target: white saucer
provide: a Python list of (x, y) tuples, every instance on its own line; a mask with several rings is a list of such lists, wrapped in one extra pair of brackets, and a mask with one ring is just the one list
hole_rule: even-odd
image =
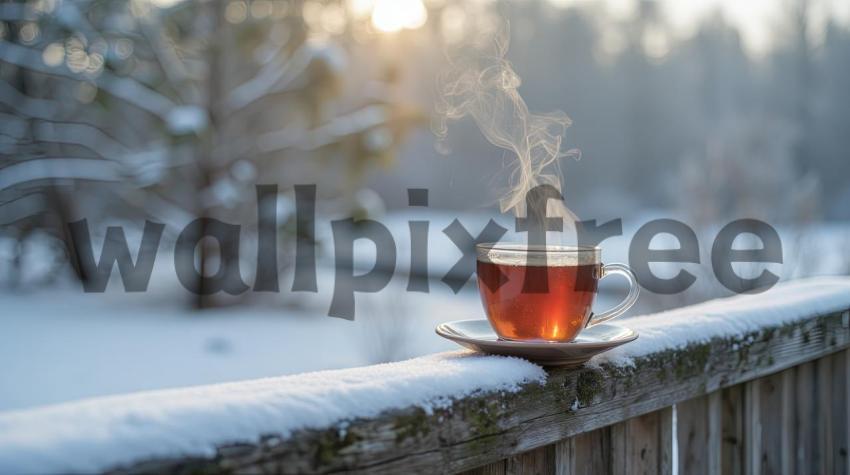
[(638, 334), (630, 329), (610, 324), (598, 324), (583, 330), (574, 341), (565, 343), (551, 342), (525, 342), (502, 340), (495, 333), (486, 319), (475, 319), (442, 323), (436, 327), (436, 333), (465, 347), (476, 351), (499, 355), (520, 357), (543, 365), (575, 367), (581, 366), (593, 356), (637, 339)]

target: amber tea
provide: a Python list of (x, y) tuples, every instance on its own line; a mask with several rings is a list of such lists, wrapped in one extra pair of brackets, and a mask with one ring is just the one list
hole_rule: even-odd
[[(479, 290), (486, 314), (494, 330), (501, 338), (510, 340), (567, 342), (573, 340), (583, 328), (622, 315), (637, 299), (637, 287), (633, 276), (627, 267), (619, 264), (603, 265), (600, 260), (600, 248), (557, 246), (533, 247), (517, 244), (480, 244), (477, 249), (477, 267)], [(607, 274), (623, 274), (631, 283), (630, 295), (619, 305), (610, 311), (596, 315), (589, 321), (598, 287), (598, 281)]]

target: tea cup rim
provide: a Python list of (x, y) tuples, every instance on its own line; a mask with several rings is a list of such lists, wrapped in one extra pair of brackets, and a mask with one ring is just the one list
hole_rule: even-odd
[(481, 243), (476, 245), (476, 256), (478, 261), (497, 264), (514, 265), (554, 266), (596, 265), (601, 264), (601, 248), (588, 246), (573, 246), (549, 244), (545, 245), (530, 245), (519, 243)]
[(520, 243), (484, 242), (475, 244), (477, 249), (483, 249), (512, 252), (534, 252), (557, 253), (586, 252), (592, 252), (596, 253), (602, 250), (600, 246), (590, 246), (568, 245), (553, 244), (539, 245), (531, 245)]

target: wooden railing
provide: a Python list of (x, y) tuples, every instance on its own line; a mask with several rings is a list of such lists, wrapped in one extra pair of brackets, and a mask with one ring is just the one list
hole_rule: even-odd
[(488, 393), (455, 401), (450, 408), (427, 412), (419, 407), (390, 411), (372, 419), (352, 421), (343, 435), (338, 429), (300, 431), (285, 440), (273, 436), (260, 443), (222, 446), (214, 458), (202, 459), (155, 460), (122, 468), (116, 472), (234, 472), (289, 473), (355, 471), (383, 473), (579, 473), (673, 473), (675, 465), (682, 474), (717, 473), (850, 473), (848, 462), (850, 373), (850, 310), (811, 317), (733, 337), (716, 338), (635, 358), (634, 366), (603, 365), (569, 370), (551, 369), (545, 385), (529, 384), (516, 393)]

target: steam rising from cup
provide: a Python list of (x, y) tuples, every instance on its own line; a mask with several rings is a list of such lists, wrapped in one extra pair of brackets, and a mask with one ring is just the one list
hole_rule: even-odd
[[(581, 153), (576, 149), (561, 151), (563, 135), (572, 122), (566, 114), (559, 111), (543, 114), (530, 112), (518, 89), (522, 81), (506, 57), (509, 41), (509, 30), (503, 27), (496, 35), (492, 43), (484, 48), (476, 48), (460, 57), (449, 57), (449, 66), (439, 81), (440, 92), (437, 104), (437, 117), (432, 127), (439, 140), (444, 140), (448, 131), (447, 122), (470, 116), (489, 142), (512, 153), (514, 157), (510, 179), (511, 188), (500, 201), (501, 212), (513, 212), (517, 216), (526, 216), (525, 201), (526, 193), (537, 185), (549, 184), (562, 192), (559, 159), (566, 156), (578, 159)], [(565, 230), (573, 226), (577, 218), (563, 203), (552, 200), (549, 204), (549, 215), (562, 217), (566, 221)]]

